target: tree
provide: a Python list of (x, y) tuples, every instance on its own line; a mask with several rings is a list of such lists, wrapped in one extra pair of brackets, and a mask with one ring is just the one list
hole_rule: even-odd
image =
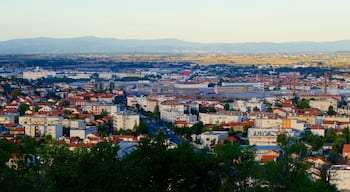
[(327, 114), (332, 116), (337, 114), (336, 111), (335, 112), (333, 106), (330, 105), (328, 108)]
[(350, 136), (349, 127), (345, 127), (342, 131), (342, 135), (343, 135), (346, 141), (346, 143), (350, 143)]
[(139, 122), (141, 123), (137, 126), (136, 127), (136, 131), (137, 135), (149, 134), (148, 133), (149, 131), (146, 123), (142, 121)]
[(228, 111), (230, 110), (230, 105), (227, 103), (225, 103), (224, 108), (227, 112)]
[(99, 135), (105, 137), (109, 135), (109, 126), (108, 125), (104, 125), (101, 124), (97, 126), (98, 130), (97, 130)]
[(73, 111), (69, 110), (64, 110), (64, 114), (67, 115), (71, 115)]
[(192, 129), (194, 134), (198, 134), (197, 135), (202, 133), (204, 126), (203, 122), (202, 121), (198, 121), (198, 122), (192, 125), (191, 129)]
[(20, 114), (20, 116), (23, 116), (28, 109), (29, 111), (29, 106), (27, 104), (23, 103), (22, 102), (19, 106), (18, 110)]
[(297, 103), (297, 108), (302, 109), (310, 108), (309, 101), (310, 100), (303, 99), (301, 101), (300, 99)]
[(159, 120), (160, 118), (160, 112), (158, 102), (154, 108), (152, 115), (152, 116), (154, 120)]
[(13, 89), (11, 92), (11, 96), (15, 98), (16, 97), (21, 95), (21, 89)]
[(327, 130), (325, 140), (325, 142), (329, 142), (333, 143), (335, 141), (336, 137), (337, 137), (336, 132), (334, 128), (330, 128), (328, 129)]
[(288, 141), (288, 138), (286, 134), (279, 134), (277, 138), (277, 142), (278, 144), (283, 146), (287, 145)]
[(217, 112), (217, 111), (214, 106), (212, 106), (208, 108), (208, 111), (213, 113)]

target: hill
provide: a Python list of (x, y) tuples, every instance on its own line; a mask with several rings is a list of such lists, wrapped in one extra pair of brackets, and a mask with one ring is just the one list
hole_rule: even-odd
[(258, 54), (281, 53), (293, 54), (310, 53), (323, 53), (346, 52), (350, 52), (350, 40), (327, 42), (301, 42), (279, 43), (264, 42), (258, 43), (197, 43), (184, 41), (176, 39), (159, 39), (147, 40), (125, 39), (103, 38), (88, 36), (87, 37), (71, 38), (42, 38), (20, 39), (16, 39), (0, 42), (0, 54), (63, 54), (86, 53), (227, 53), (250, 54)]

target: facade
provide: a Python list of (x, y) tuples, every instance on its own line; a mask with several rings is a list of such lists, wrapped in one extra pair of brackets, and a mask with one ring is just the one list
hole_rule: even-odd
[(279, 134), (279, 130), (275, 128), (249, 128), (248, 131), (248, 135), (249, 145), (264, 146), (276, 146), (277, 144), (277, 138)]
[(0, 124), (4, 124), (2, 125), (7, 124), (11, 124), (15, 123), (15, 116), (9, 116), (3, 115), (5, 116), (0, 116)]
[(252, 92), (263, 91), (264, 89), (264, 84), (262, 83), (222, 83), (222, 86), (215, 86), (214, 90), (216, 94), (222, 94), (239, 93)]
[(85, 124), (84, 120), (78, 119), (64, 119), (62, 122), (63, 127), (80, 129), (81, 128), (85, 128)]
[(112, 114), (117, 112), (117, 105), (104, 103), (87, 103), (83, 105), (82, 108), (83, 111), (92, 112), (94, 114), (99, 114), (104, 111), (108, 113), (108, 114)]
[(97, 128), (95, 127), (87, 127), (83, 128), (76, 128), (70, 129), (70, 137), (79, 137), (81, 139), (85, 139), (88, 134), (98, 133), (97, 132)]
[(62, 122), (63, 118), (61, 117), (37, 116), (21, 116), (23, 117), (19, 117), (19, 123), (25, 130), (25, 134), (34, 137), (39, 137), (47, 135), (51, 135), (53, 139), (57, 139), (62, 136), (63, 132), (63, 127)]
[(23, 72), (23, 78), (26, 79), (36, 80), (37, 79), (50, 77), (54, 77), (56, 76), (56, 72), (54, 71), (43, 70), (38, 67), (35, 67), (37, 68), (33, 71)]
[(218, 124), (234, 122), (241, 122), (245, 120), (246, 120), (246, 116), (243, 115), (245, 114), (238, 112), (220, 112), (218, 113), (199, 113), (199, 121), (202, 121), (204, 125), (205, 124)]
[(175, 123), (175, 122), (177, 119), (177, 117), (184, 115), (185, 106), (182, 104), (177, 103), (179, 102), (168, 102), (164, 103), (161, 103), (159, 107), (160, 111), (160, 116), (161, 120), (168, 122)]
[(227, 131), (209, 131), (211, 132), (206, 132), (199, 134), (201, 135), (196, 136), (195, 140), (199, 143), (201, 148), (203, 148), (207, 147), (211, 148), (216, 144), (222, 143), (227, 137), (228, 139), (228, 135)]
[(120, 113), (114, 113), (113, 116), (113, 126), (114, 130), (128, 129), (132, 129), (140, 124), (140, 117), (138, 114), (130, 112), (122, 112)]
[(316, 108), (322, 111), (328, 111), (329, 106), (333, 106), (333, 109), (336, 110), (337, 106), (337, 102), (333, 102), (333, 100), (326, 100), (322, 101), (318, 100), (319, 101), (314, 100), (310, 100), (310, 102), (309, 103), (311, 108)]
[(338, 190), (343, 191), (349, 191), (350, 189), (350, 166), (346, 165), (333, 165), (328, 171), (328, 175), (327, 173), (328, 178), (328, 182), (333, 185), (335, 185)]

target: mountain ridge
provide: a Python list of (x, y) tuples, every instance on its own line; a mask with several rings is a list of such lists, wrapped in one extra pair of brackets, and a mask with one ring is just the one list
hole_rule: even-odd
[(43, 37), (16, 39), (0, 41), (0, 54), (64, 54), (87, 53), (188, 53), (193, 52), (206, 53), (230, 53), (253, 54), (284, 53), (288, 54), (303, 53), (325, 53), (346, 52), (350, 51), (350, 40), (328, 41), (320, 42), (310, 41), (288, 42), (277, 43), (273, 42), (258, 42), (236, 43), (200, 43), (185, 41), (174, 38), (152, 39), (128, 39), (106, 38), (91, 36), (81, 36), (83, 37), (61, 38), (55, 38)]

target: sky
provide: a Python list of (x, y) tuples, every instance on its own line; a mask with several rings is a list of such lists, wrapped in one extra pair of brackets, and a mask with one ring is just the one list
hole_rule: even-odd
[(47, 37), (60, 38), (91, 36), (126, 39), (147, 39), (174, 38), (188, 41), (209, 43), (218, 42), (226, 43), (243, 42), (283, 42), (306, 41), (329, 41), (350, 39), (350, 0), (345, 0), (0, 0), (0, 41), (19, 38)]

